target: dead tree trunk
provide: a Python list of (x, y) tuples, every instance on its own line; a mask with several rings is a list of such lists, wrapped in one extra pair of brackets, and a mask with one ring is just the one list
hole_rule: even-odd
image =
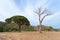
[(41, 15), (39, 15), (39, 32), (42, 33), (42, 27), (41, 18), (40, 20)]
[[(41, 34), (42, 32), (42, 23), (45, 17), (51, 15), (49, 12), (49, 10), (48, 12), (45, 8), (42, 12), (42, 8), (38, 8), (38, 9), (39, 10), (35, 11), (38, 15), (39, 19), (39, 28), (38, 29)], [(41, 17), (44, 13), (45, 15), (43, 17)], [(47, 14), (45, 14), (45, 13), (46, 13)]]

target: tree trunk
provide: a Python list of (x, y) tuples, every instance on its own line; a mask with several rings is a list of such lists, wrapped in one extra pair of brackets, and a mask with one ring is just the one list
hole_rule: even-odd
[(20, 25), (18, 31), (21, 32), (21, 27)]
[(40, 19), (41, 17), (39, 14), (39, 24), (40, 22), (39, 28), (39, 32), (42, 33), (42, 24)]
[(19, 25), (19, 27), (18, 31), (21, 32), (21, 25)]
[(39, 29), (40, 33), (42, 33), (42, 26), (40, 22), (40, 31)]

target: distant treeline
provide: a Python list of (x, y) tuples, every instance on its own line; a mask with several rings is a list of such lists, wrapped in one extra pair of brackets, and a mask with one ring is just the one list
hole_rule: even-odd
[[(1, 22), (0, 20), (0, 32), (18, 32), (18, 28), (19, 29), (17, 24), (16, 23), (6, 24), (5, 22)], [(21, 27), (21, 31), (38, 31), (39, 27), (40, 26), (30, 26), (22, 25)], [(42, 31), (60, 31), (60, 29), (54, 29), (54, 28), (50, 26), (46, 26), (42, 25), (43, 28)]]

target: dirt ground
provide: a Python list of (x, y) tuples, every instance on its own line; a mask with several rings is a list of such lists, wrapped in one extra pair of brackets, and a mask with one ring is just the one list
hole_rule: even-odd
[(45, 32), (41, 33), (37, 32), (0, 32), (0, 40), (60, 40), (60, 32)]

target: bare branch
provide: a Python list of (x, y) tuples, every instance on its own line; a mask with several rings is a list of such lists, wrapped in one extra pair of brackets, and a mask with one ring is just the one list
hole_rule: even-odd
[(42, 23), (45, 17), (50, 15), (52, 14), (47, 14), (39, 21)]
[(41, 15), (47, 12), (47, 10), (45, 9), (39, 14)]
[(39, 15), (41, 14), (42, 10), (42, 8), (38, 8), (37, 11), (33, 11)]

